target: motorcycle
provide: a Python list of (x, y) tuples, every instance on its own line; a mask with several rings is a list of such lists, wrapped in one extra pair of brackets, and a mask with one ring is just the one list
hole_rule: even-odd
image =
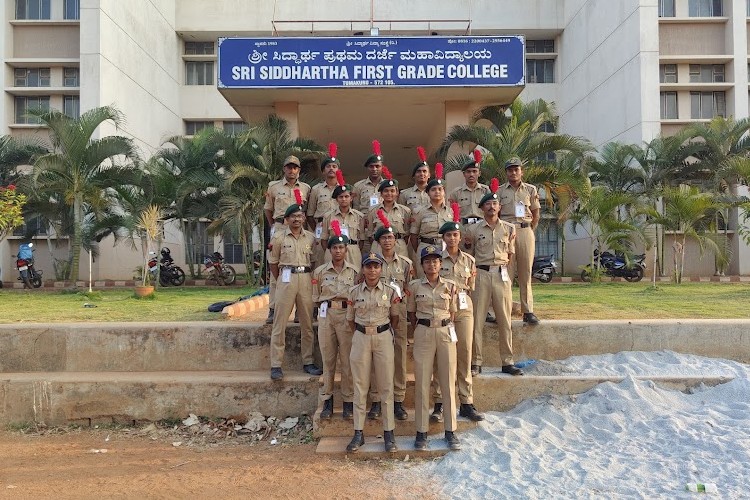
[(157, 267), (157, 260), (155, 252), (150, 252), (151, 257), (148, 263), (148, 270), (152, 277), (152, 282), (156, 280), (157, 269), (159, 273), (159, 281), (161, 285), (166, 287), (170, 285), (179, 286), (184, 284), (186, 275), (182, 269), (174, 264), (174, 260), (171, 256), (171, 250), (167, 247), (161, 248), (161, 258)]
[(215, 252), (209, 256), (204, 256), (204, 264), (206, 267), (205, 271), (208, 273), (208, 278), (216, 281), (218, 285), (232, 285), (236, 280), (236, 272), (232, 266), (224, 263), (224, 256), (219, 252)]
[[(599, 267), (607, 276), (624, 278), (627, 282), (637, 282), (641, 281), (645, 273), (645, 254), (634, 255), (629, 264), (622, 254), (614, 254), (608, 251), (602, 252), (601, 256), (596, 249), (594, 255), (595, 262), (599, 263)], [(589, 264), (581, 271), (581, 280), (587, 282), (591, 281), (591, 265)]]
[(18, 280), (23, 281), (24, 285), (24, 288), (38, 288), (42, 286), (42, 275), (43, 271), (35, 269), (34, 264), (33, 251), (34, 253), (33, 243), (21, 243), (17, 256), (16, 265), (19, 275)]
[(544, 256), (535, 257), (532, 266), (532, 277), (535, 278), (544, 283), (549, 283), (554, 275), (557, 271), (557, 264), (552, 255)]

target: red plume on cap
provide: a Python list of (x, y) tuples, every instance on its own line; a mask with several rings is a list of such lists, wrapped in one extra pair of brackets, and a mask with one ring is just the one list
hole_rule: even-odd
[(499, 188), (499, 182), (497, 178), (493, 178), (491, 181), (490, 185), (490, 189), (492, 193), (496, 193)]
[(480, 150), (476, 149), (474, 149), (473, 152), (475, 163), (481, 163), (482, 158), (482, 154)]
[(329, 155), (332, 159), (335, 159), (337, 154), (337, 144), (332, 142), (333, 143), (329, 143), (328, 147)]
[(374, 140), (373, 139), (372, 144), (373, 153), (378, 156), (381, 156), (381, 146), (378, 140)]
[(336, 176), (338, 185), (343, 186), (345, 185), (345, 181), (344, 178), (343, 173), (341, 170), (337, 170), (336, 172)]
[(441, 163), (436, 163), (435, 166), (435, 178), (438, 179), (442, 179), (443, 177), (443, 164)]
[(391, 224), (385, 213), (383, 209), (378, 209), (377, 214), (378, 217), (381, 222), (386, 229), (391, 227)]
[(421, 146), (416, 147), (419, 158), (422, 162), (426, 164), (427, 162), (427, 158), (425, 149)]
[(341, 228), (340, 223), (338, 220), (334, 220), (332, 221), (331, 222), (331, 228), (336, 237), (340, 237), (341, 235)]
[(301, 193), (299, 189), (294, 189), (294, 193), (295, 199), (297, 204), (301, 206), (303, 203), (302, 197)]
[(382, 169), (382, 175), (385, 179), (390, 180), (394, 179), (393, 178), (393, 176), (388, 167), (384, 165)]
[(455, 222), (459, 222), (460, 220), (460, 207), (458, 203), (456, 202), (452, 202), (451, 206), (453, 213), (453, 221)]

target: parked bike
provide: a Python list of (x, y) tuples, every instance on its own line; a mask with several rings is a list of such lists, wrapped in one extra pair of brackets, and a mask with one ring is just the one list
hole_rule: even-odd
[(552, 255), (544, 256), (535, 257), (532, 266), (532, 277), (535, 278), (544, 283), (549, 283), (554, 275), (557, 271), (557, 264)]
[[(628, 264), (623, 254), (614, 254), (608, 251), (603, 252), (599, 256), (599, 252), (595, 250), (594, 255), (595, 262), (599, 263), (599, 267), (607, 276), (616, 277), (621, 277), (630, 282), (637, 282), (641, 280), (645, 273), (645, 254), (634, 255)], [(581, 271), (581, 279), (586, 282), (591, 281), (592, 274), (591, 265), (589, 264)]]
[(38, 270), (34, 267), (33, 248), (33, 243), (21, 243), (17, 256), (16, 265), (20, 277), (16, 278), (24, 283), (24, 288), (38, 288), (42, 286), (42, 275), (43, 271)]
[(204, 256), (204, 263), (208, 277), (208, 279), (214, 280), (219, 285), (232, 285), (236, 280), (236, 272), (232, 266), (224, 263), (224, 256), (219, 252), (215, 252), (209, 256)]
[(152, 283), (156, 278), (157, 269), (159, 273), (159, 281), (162, 286), (170, 286), (168, 285), (181, 286), (185, 281), (185, 272), (178, 266), (174, 264), (174, 260), (171, 256), (171, 250), (167, 247), (161, 248), (161, 258), (158, 267), (155, 253), (151, 251), (151, 257), (148, 263), (148, 270), (152, 277)]

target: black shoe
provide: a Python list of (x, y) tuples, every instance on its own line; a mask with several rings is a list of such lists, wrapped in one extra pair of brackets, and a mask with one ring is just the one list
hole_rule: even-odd
[(275, 381), (283, 379), (283, 375), (282, 368), (278, 367), (272, 367), (271, 370), (271, 376), (270, 374), (271, 380)]
[(273, 308), (269, 308), (269, 312), (266, 320), (266, 324), (273, 324), (274, 319), (274, 315), (275, 311)]
[(461, 445), (459, 440), (453, 431), (445, 431), (445, 439), (448, 445), (449, 449), (453, 451), (461, 449)]
[(535, 325), (539, 324), (539, 320), (532, 311), (528, 313), (524, 313), (523, 316), (523, 322), (531, 325)]
[(379, 402), (373, 402), (370, 409), (367, 414), (367, 418), (371, 420), (373, 420), (381, 417), (382, 414), (381, 409), (381, 403)]
[(298, 324), (299, 322), (299, 314), (297, 310), (295, 310), (295, 314), (293, 319), (293, 323)]
[(397, 420), (407, 420), (408, 416), (408, 415), (407, 411), (403, 408), (403, 402), (394, 402), (394, 415)]
[(394, 435), (394, 431), (393, 430), (389, 431), (384, 431), (383, 435), (384, 439), (385, 452), (394, 452), (398, 451)]
[(417, 432), (415, 441), (414, 445), (414, 449), (418, 451), (422, 451), (427, 450), (428, 446), (427, 437), (427, 433)]
[(355, 430), (353, 438), (347, 446), (346, 449), (347, 452), (357, 452), (360, 447), (364, 445), (364, 438), (362, 430)]
[(343, 405), (342, 416), (345, 420), (354, 418), (353, 417), (353, 402), (343, 402)]
[(504, 373), (516, 376), (524, 375), (523, 371), (515, 365), (511, 364), (512, 365), (504, 365), (501, 370), (503, 374)]
[(486, 317), (486, 322), (491, 323), (497, 323), (497, 319), (493, 316), (488, 313)]
[(473, 404), (461, 404), (460, 406), (459, 415), (468, 419), (475, 422), (482, 421), (484, 420), (484, 416), (476, 411), (476, 409)]
[(322, 375), (323, 371), (319, 368), (313, 364), (307, 364), (303, 366), (303, 371), (308, 374), (316, 376), (318, 376)]
[(332, 397), (324, 401), (323, 408), (320, 414), (320, 419), (331, 419), (333, 412), (333, 397)]
[(482, 367), (479, 365), (471, 365), (471, 374), (474, 378), (475, 377), (482, 373)]
[(435, 403), (433, 411), (429, 418), (431, 422), (442, 422), (443, 420), (443, 404), (441, 403)]

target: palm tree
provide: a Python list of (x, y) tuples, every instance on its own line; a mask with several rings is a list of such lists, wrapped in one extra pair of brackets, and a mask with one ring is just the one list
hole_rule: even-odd
[(32, 178), (37, 201), (54, 200), (61, 212), (70, 210), (71, 236), (69, 247), (70, 277), (74, 283), (78, 279), (79, 263), (84, 234), (84, 225), (103, 213), (116, 202), (115, 192), (112, 188), (123, 184), (122, 180), (128, 178), (132, 167), (126, 164), (120, 166), (119, 161), (137, 158), (136, 150), (130, 138), (114, 135), (96, 139), (94, 135), (99, 125), (109, 120), (119, 127), (124, 118), (115, 107), (106, 106), (88, 110), (78, 118), (72, 118), (58, 111), (32, 111), (49, 130), (51, 143), (50, 151), (39, 156), (34, 163)]
[(639, 172), (636, 166), (636, 161), (639, 150), (637, 146), (624, 144), (617, 142), (605, 143), (600, 149), (598, 157), (587, 163), (588, 175), (593, 184), (605, 187), (609, 193), (618, 193), (631, 192), (639, 183)]
[(37, 142), (17, 139), (11, 136), (0, 136), (0, 186), (18, 183), (19, 178), (22, 174), (18, 170), (18, 166), (31, 164), (35, 156), (46, 151), (44, 147)]

